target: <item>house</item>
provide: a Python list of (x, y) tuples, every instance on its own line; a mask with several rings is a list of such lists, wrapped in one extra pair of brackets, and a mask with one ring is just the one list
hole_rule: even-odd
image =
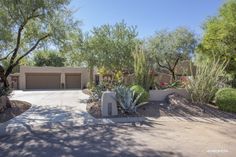
[[(81, 67), (36, 67), (24, 66), (20, 66), (20, 68), (19, 73), (15, 73), (10, 75), (9, 79), (10, 85), (13, 89), (29, 90), (40, 89), (81, 89), (85, 88), (89, 80), (89, 71), (87, 68)], [(94, 71), (94, 79), (98, 80), (99, 76)]]

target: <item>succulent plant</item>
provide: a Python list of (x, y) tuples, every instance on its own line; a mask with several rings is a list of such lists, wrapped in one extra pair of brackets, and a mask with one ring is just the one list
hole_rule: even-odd
[(128, 113), (135, 113), (138, 107), (139, 107), (147, 103), (148, 102), (143, 102), (138, 104), (138, 100), (139, 100), (143, 93), (140, 93), (136, 98), (135, 96), (135, 92), (131, 90), (131, 89), (121, 85), (121, 86), (116, 87), (115, 89), (116, 95), (116, 99), (123, 110)]

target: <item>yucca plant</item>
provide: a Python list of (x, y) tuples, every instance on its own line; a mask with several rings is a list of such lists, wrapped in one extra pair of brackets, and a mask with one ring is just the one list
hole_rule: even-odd
[(221, 77), (224, 76), (224, 71), (228, 63), (228, 61), (223, 61), (214, 57), (213, 60), (204, 62), (202, 64), (198, 64), (196, 68), (196, 74), (191, 76), (186, 87), (187, 90), (190, 94), (191, 98), (193, 102), (202, 104), (207, 103), (208, 103), (212, 100), (219, 88), (219, 84), (221, 80)]
[(127, 113), (135, 113), (137, 110), (137, 108), (147, 103), (148, 102), (143, 102), (138, 104), (138, 100), (139, 100), (143, 93), (140, 93), (136, 98), (135, 96), (135, 92), (131, 90), (131, 89), (121, 85), (121, 86), (116, 87), (115, 89), (116, 95), (116, 99), (120, 105), (123, 110)]

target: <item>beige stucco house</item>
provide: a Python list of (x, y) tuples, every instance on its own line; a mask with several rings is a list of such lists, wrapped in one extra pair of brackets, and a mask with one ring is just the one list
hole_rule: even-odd
[[(87, 68), (79, 67), (39, 67), (21, 66), (20, 68), (20, 72), (18, 73), (13, 74), (9, 77), (9, 81), (12, 88), (17, 89), (25, 90), (42, 89), (80, 89), (85, 88), (89, 80), (89, 71)], [(98, 74), (97, 76), (95, 71), (94, 74), (94, 79), (99, 80)]]

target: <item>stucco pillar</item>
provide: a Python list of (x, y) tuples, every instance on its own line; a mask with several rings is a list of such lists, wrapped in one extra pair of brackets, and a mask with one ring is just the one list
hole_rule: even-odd
[(117, 103), (115, 99), (116, 95), (116, 93), (115, 92), (105, 91), (107, 92), (103, 92), (101, 100), (101, 108), (102, 116), (105, 117), (110, 116), (114, 116), (118, 115)]
[[(65, 77), (65, 73), (61, 73), (61, 88), (66, 88)], [(62, 87), (62, 84), (64, 84), (64, 87)]]

